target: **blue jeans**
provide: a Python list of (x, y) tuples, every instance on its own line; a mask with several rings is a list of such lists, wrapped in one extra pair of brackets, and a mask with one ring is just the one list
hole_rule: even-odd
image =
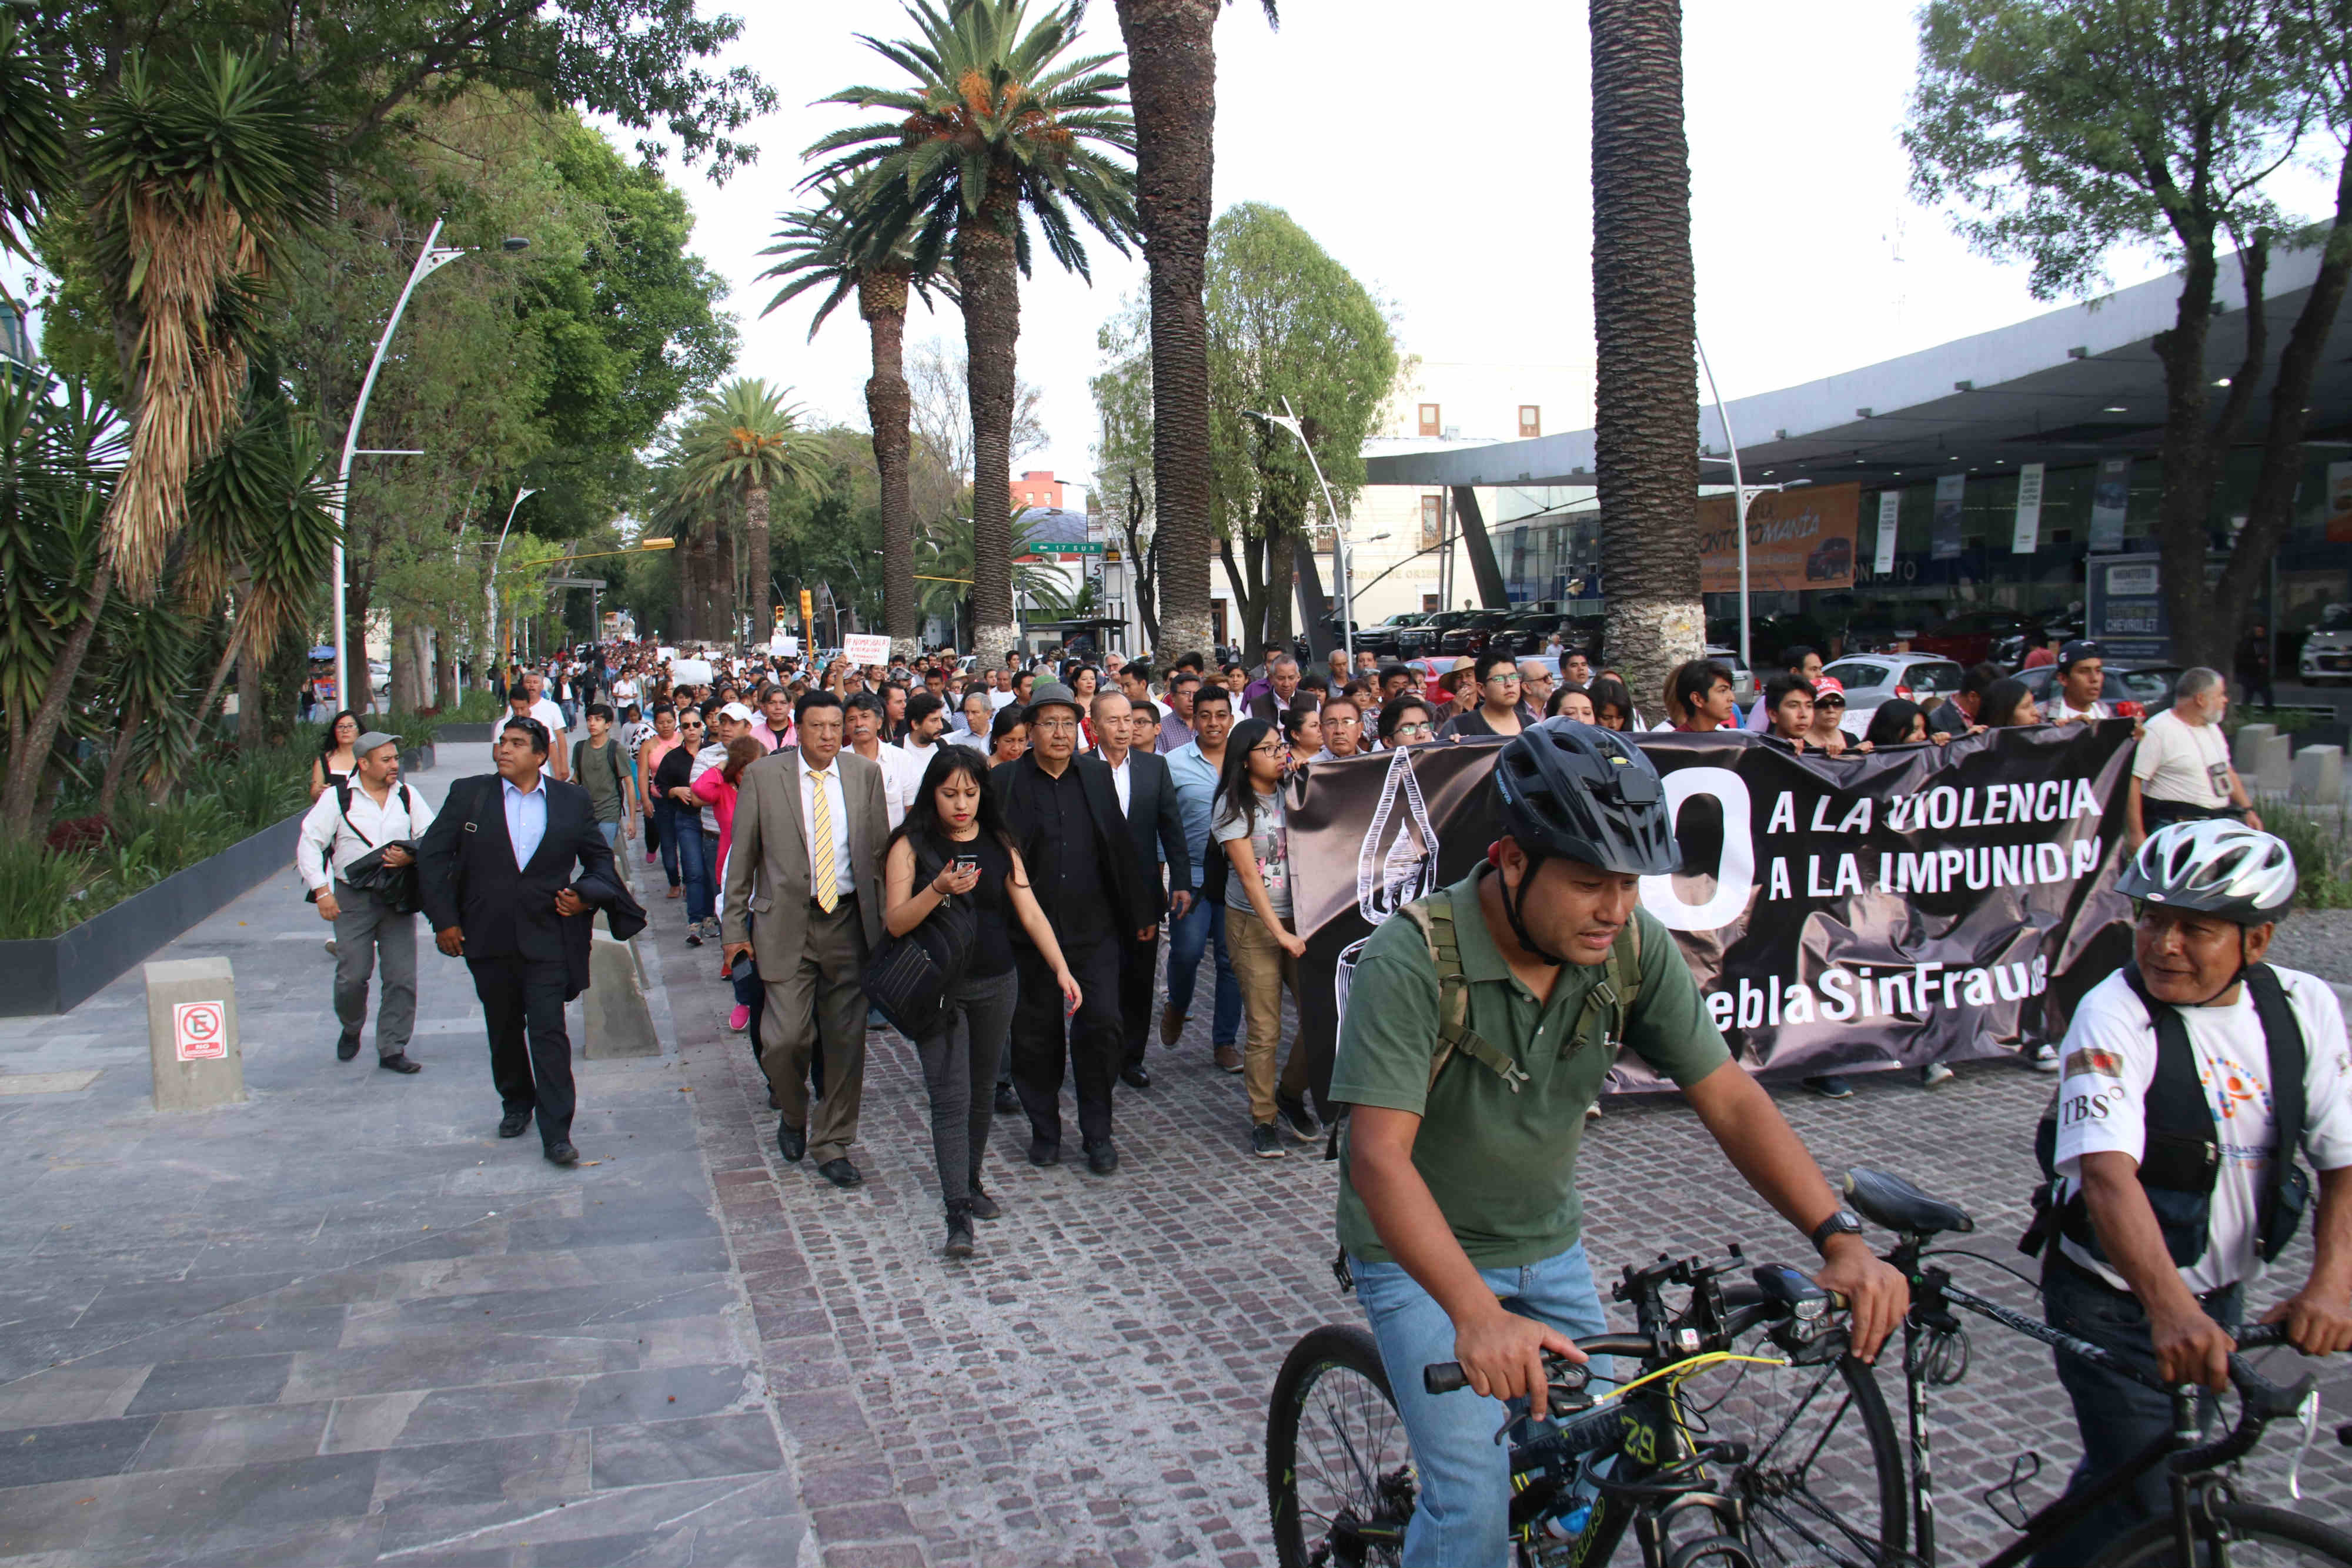
[(715, 913), (715, 841), (701, 832), (698, 813), (678, 807), (676, 819), (678, 857), (689, 923), (712, 918)]
[(1171, 925), (1168, 970), (1168, 1007), (1180, 1016), (1189, 1013), (1195, 988), (1199, 964), (1213, 939), (1215, 972), (1212, 1044), (1231, 1047), (1238, 1037), (1242, 1010), (1241, 993), (1233, 971), (1225, 937), (1225, 908), (1222, 902), (1204, 901), (1195, 887), (1192, 906), (1184, 917)]
[[(668, 885), (675, 888), (682, 885), (680, 853), (677, 841), (686, 830), (680, 821), (681, 810), (675, 801), (662, 798), (656, 802), (655, 822), (656, 833)], [(699, 831), (698, 819), (693, 831)]]
[[(1350, 1259), (1350, 1268), (1401, 1412), (1421, 1487), (1402, 1552), (1405, 1568), (1504, 1568), (1509, 1560), (1508, 1513), (1512, 1496), (1507, 1448), (1493, 1440), (1510, 1413), (1505, 1403), (1465, 1389), (1441, 1396), (1428, 1395), (1422, 1380), (1426, 1364), (1455, 1359), (1455, 1330), (1444, 1311), (1399, 1264)], [(1574, 1339), (1607, 1332), (1607, 1322), (1582, 1243), (1530, 1265), (1479, 1270), (1507, 1309), (1556, 1327)]]
[(597, 827), (608, 851), (614, 848), (619, 836), (622, 823), (616, 821), (599, 821)]

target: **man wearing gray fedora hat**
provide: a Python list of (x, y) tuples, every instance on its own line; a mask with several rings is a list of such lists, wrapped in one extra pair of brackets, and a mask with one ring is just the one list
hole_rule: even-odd
[(1076, 754), (1080, 709), (1073, 691), (1056, 681), (1037, 684), (1025, 708), (1032, 749), (1019, 760), (992, 768), (988, 781), (1071, 973), (1077, 980), (1082, 998), (1074, 1013), (1066, 1012), (1057, 976), (1017, 925), (1011, 932), (1019, 982), (1011, 1040), (1012, 1077), (1033, 1131), (1029, 1159), (1038, 1166), (1058, 1164), (1062, 1129), (1058, 1096), (1066, 1060), (1076, 1092), (1083, 1144), (1091, 1173), (1108, 1176), (1119, 1164), (1112, 1138), (1112, 1094), (1125, 1051), (1118, 995), (1123, 938), (1146, 942), (1157, 933), (1152, 891), (1120, 807), (1111, 768), (1097, 757)]
[(320, 913), (335, 928), (337, 956), (333, 999), (341, 1028), (337, 1057), (351, 1061), (360, 1050), (371, 977), (381, 961), (383, 985), (377, 1019), (379, 1066), (397, 1072), (415, 1073), (420, 1066), (404, 1053), (414, 1027), (416, 990), (415, 904), (380, 887), (355, 885), (350, 879), (354, 862), (368, 859), (394, 869), (415, 865), (414, 845), (435, 819), (432, 808), (399, 781), (399, 742), (390, 734), (370, 730), (354, 740), (354, 773), (320, 794), (303, 821), (297, 854), (298, 869)]

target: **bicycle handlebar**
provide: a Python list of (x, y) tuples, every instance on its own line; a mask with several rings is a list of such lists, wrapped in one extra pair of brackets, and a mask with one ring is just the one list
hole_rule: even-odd
[[(1606, 1355), (1614, 1356), (1648, 1357), (1655, 1348), (1647, 1335), (1630, 1333), (1612, 1333), (1590, 1336), (1574, 1342), (1588, 1357)], [(1422, 1377), (1425, 1390), (1433, 1396), (1447, 1394), (1469, 1386), (1468, 1375), (1458, 1360), (1425, 1364)], [(1563, 1366), (1574, 1364), (1551, 1351), (1542, 1353), (1549, 1377), (1555, 1364)]]

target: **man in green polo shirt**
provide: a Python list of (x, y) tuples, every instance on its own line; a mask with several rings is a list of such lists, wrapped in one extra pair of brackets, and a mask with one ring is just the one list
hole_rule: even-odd
[[(1402, 1561), (1446, 1568), (1500, 1568), (1509, 1552), (1507, 1450), (1494, 1440), (1507, 1398), (1524, 1397), (1544, 1412), (1543, 1350), (1581, 1360), (1571, 1337), (1607, 1329), (1583, 1246), (1574, 1167), (1586, 1118), (1614, 1054), (1619, 1009), (1593, 993), (1614, 977), (1634, 998), (1622, 1023), (1622, 1042), (1672, 1080), (1742, 1176), (1822, 1250), (1821, 1284), (1851, 1299), (1853, 1352), (1869, 1361), (1908, 1305), (1902, 1276), (1876, 1258), (1769, 1097), (1729, 1056), (1668, 931), (1639, 907), (1639, 878), (1677, 866), (1672, 820), (1653, 765), (1618, 733), (1557, 718), (1527, 730), (1502, 748), (1493, 776), (1503, 836), (1479, 872), (1424, 901), (1429, 927), (1406, 915), (1388, 921), (1370, 940), (1355, 970), (1333, 1072), (1331, 1098), (1350, 1105), (1337, 1226), (1407, 1430), (1421, 1487)], [(1430, 944), (1455, 948), (1467, 993), (1466, 1031), (1454, 1028)], [(1427, 1395), (1422, 1368), (1459, 1360), (1477, 1394)], [(1638, 921), (1638, 963), (1620, 934)], [(1442, 1036), (1453, 1045), (1432, 1083)]]

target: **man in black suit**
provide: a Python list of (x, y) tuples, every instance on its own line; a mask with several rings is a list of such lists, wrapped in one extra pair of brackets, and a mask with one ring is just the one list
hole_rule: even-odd
[(495, 775), (467, 778), (453, 783), (442, 811), (419, 844), (420, 897), (443, 954), (466, 958), (486, 1013), (493, 1079), (505, 1107), (499, 1135), (519, 1137), (537, 1115), (546, 1159), (561, 1166), (575, 1166), (580, 1156), (569, 1139), (576, 1099), (563, 1007), (586, 984), (571, 961), (572, 940), (590, 919), (586, 904), (571, 885), (575, 864), (586, 878), (616, 880), (612, 850), (604, 841), (587, 790), (541, 775), (552, 741), (544, 725), (520, 716), (507, 720), (494, 745)]
[[(1120, 692), (1103, 692), (1095, 696), (1089, 715), (1098, 741), (1096, 756), (1108, 768), (1145, 881), (1144, 892), (1152, 915), (1181, 919), (1192, 898), (1189, 855), (1174, 784), (1166, 761), (1150, 749), (1160, 729), (1157, 713), (1148, 703), (1140, 711)], [(1121, 940), (1120, 1002), (1123, 1036), (1121, 1081), (1135, 1089), (1148, 1089), (1151, 1078), (1144, 1063), (1156, 983), (1158, 932), (1150, 936)], [(1174, 871), (1167, 885), (1177, 890), (1171, 897), (1163, 887), (1160, 869), (1163, 862)], [(1148, 730), (1135, 721), (1139, 712), (1150, 712)]]
[[(1066, 1017), (1066, 1051), (1089, 1171), (1108, 1176), (1118, 1167), (1112, 1138), (1111, 1098), (1123, 1053), (1119, 993), (1121, 953), (1126, 942), (1153, 940), (1159, 915), (1108, 767), (1097, 757), (1076, 755), (1080, 713), (1071, 689), (1056, 682), (1038, 684), (1024, 711), (1032, 747), (1021, 759), (992, 769), (988, 782), (1083, 998), (1074, 1016)], [(1013, 1081), (1032, 1125), (1031, 1164), (1043, 1166), (1058, 1164), (1061, 1127), (1058, 1095), (1064, 1071), (1066, 1018), (1056, 976), (1017, 925), (1011, 929), (1019, 986), (1011, 1037)]]

